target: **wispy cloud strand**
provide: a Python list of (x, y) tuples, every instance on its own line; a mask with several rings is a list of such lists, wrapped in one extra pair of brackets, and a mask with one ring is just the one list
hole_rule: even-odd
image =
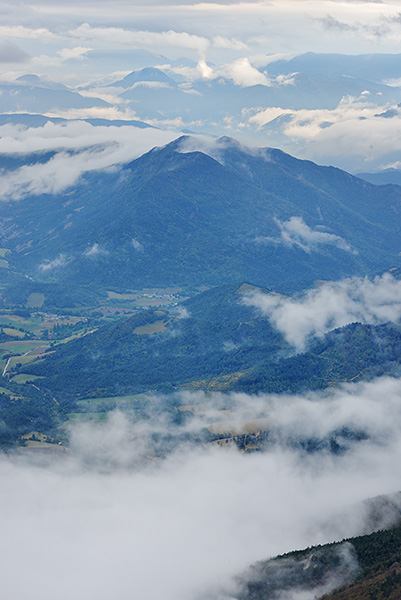
[(297, 217), (293, 216), (287, 221), (281, 221), (276, 218), (275, 221), (280, 230), (280, 238), (268, 237), (259, 237), (255, 239), (256, 243), (263, 244), (265, 243), (282, 244), (286, 246), (299, 248), (309, 254), (313, 251), (317, 251), (322, 246), (335, 246), (340, 249), (345, 251), (352, 252), (351, 246), (340, 236), (319, 230), (315, 230), (311, 228), (303, 221), (302, 217)]

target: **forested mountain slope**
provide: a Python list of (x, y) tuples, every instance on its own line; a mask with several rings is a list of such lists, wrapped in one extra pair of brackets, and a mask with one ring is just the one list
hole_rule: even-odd
[(102, 395), (108, 396), (153, 390), (170, 391), (179, 389), (234, 390), (250, 393), (298, 392), (311, 389), (320, 389), (346, 382), (367, 379), (382, 375), (398, 375), (401, 368), (401, 327), (393, 324), (373, 325), (354, 323), (328, 333), (321, 339), (314, 339), (306, 351), (297, 353), (272, 326), (267, 318), (262, 316), (253, 308), (244, 304), (244, 297), (256, 287), (246, 284), (237, 284), (218, 287), (203, 293), (185, 302), (174, 312), (153, 310), (140, 312), (132, 317), (99, 327), (94, 333), (56, 347), (40, 362), (20, 367), (23, 372), (45, 377), (40, 386), (61, 397), (68, 398)]
[(11, 272), (16, 270), (38, 279), (77, 284), (95, 283), (102, 286), (118, 285), (127, 289), (153, 285), (216, 285), (247, 279), (257, 284), (283, 290), (305, 287), (316, 279), (336, 279), (342, 276), (371, 273), (398, 264), (401, 247), (401, 189), (397, 186), (375, 186), (335, 168), (321, 167), (311, 162), (298, 160), (278, 150), (246, 148), (226, 137), (199, 148), (199, 142), (185, 136), (163, 148), (155, 149), (120, 169), (86, 174), (79, 184), (60, 194), (27, 197), (16, 202), (3, 203), (0, 207), (0, 244), (11, 251), (7, 257)]

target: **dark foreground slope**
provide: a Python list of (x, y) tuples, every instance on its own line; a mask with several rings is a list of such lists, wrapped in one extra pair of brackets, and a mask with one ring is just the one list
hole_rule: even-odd
[(116, 171), (87, 174), (80, 184), (57, 196), (45, 195), (2, 204), (0, 208), (1, 246), (11, 250), (7, 260), (11, 268), (35, 278), (74, 284), (94, 283), (101, 286), (115, 285), (126, 288), (136, 288), (149, 285), (215, 285), (246, 279), (261, 285), (284, 289), (303, 287), (315, 279), (335, 279), (348, 275), (372, 273), (398, 263), (401, 246), (401, 189), (397, 186), (375, 186), (335, 168), (320, 167), (313, 163), (295, 159), (277, 150), (250, 150), (229, 139), (218, 140), (210, 151), (214, 158), (200, 151), (190, 151), (190, 140), (184, 137), (163, 148), (154, 150)]
[(240, 585), (241, 589), (237, 596), (238, 600), (272, 600), (278, 597), (293, 598), (310, 598), (330, 600), (398, 600), (401, 596), (401, 525), (391, 529), (378, 531), (372, 534), (353, 538), (338, 544), (331, 544), (289, 554), (270, 560), (258, 563), (245, 573)]

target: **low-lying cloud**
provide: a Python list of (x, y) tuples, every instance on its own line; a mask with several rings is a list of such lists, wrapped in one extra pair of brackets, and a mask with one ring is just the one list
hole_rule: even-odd
[(366, 278), (357, 278), (325, 283), (304, 293), (303, 295), (291, 298), (275, 294), (253, 294), (244, 298), (245, 304), (258, 308), (297, 350), (302, 351), (311, 336), (322, 336), (331, 330), (355, 322), (374, 324), (399, 321), (401, 317), (401, 282), (388, 274), (372, 279)]
[(303, 558), (281, 557), (257, 564), (244, 574), (245, 585), (240, 597), (247, 597), (247, 590), (259, 590), (265, 600), (315, 600), (348, 583), (355, 579), (360, 570), (355, 550), (350, 542), (346, 542), (335, 547), (311, 549)]
[(226, 80), (240, 87), (249, 87), (259, 85), (267, 87), (275, 87), (294, 84), (294, 74), (286, 75), (279, 75), (275, 77), (270, 77), (265, 71), (261, 70), (254, 65), (248, 57), (243, 57), (231, 62), (218, 65), (209, 65), (204, 58), (201, 58), (195, 67), (183, 66), (175, 67), (168, 64), (160, 66), (161, 70), (181, 75), (189, 82), (200, 80)]
[[(145, 596), (150, 600), (185, 600), (219, 596), (218, 590), (228, 590), (235, 596), (235, 578), (252, 563), (297, 548), (339, 539), (369, 530), (369, 506), (363, 503), (365, 498), (398, 491), (401, 478), (401, 435), (401, 380), (383, 378), (369, 384), (357, 384), (309, 396), (267, 396), (182, 394), (180, 403), (198, 407), (196, 415), (178, 426), (157, 413), (157, 398), (153, 417), (143, 421), (116, 413), (105, 425), (77, 425), (71, 431), (71, 450), (53, 459), (21, 453), (0, 459), (0, 472), (4, 492), (0, 497), (0, 509), (3, 520), (0, 553), (3, 568), (2, 591), (8, 598), (16, 600), (28, 594), (34, 600), (43, 597), (43, 589), (63, 600), (79, 597), (106, 599), (117, 596), (123, 600)], [(223, 419), (239, 430), (262, 416), (272, 432), (272, 439), (263, 452), (244, 454), (233, 448), (215, 446), (199, 447), (188, 438)], [(366, 432), (364, 441), (350, 440), (346, 451), (335, 456), (327, 451), (307, 453), (298, 442), (313, 437), (322, 439), (343, 428)], [(160, 453), (160, 440), (163, 436), (170, 442), (169, 451)], [(378, 528), (390, 522), (378, 521)], [(24, 577), (19, 576), (23, 564)]]
[[(254, 123), (260, 127), (266, 125), (279, 116), (289, 115), (291, 118), (284, 128), (284, 132), (287, 136), (300, 139), (309, 140), (322, 133), (322, 130), (345, 121), (349, 124), (355, 120), (366, 119), (371, 119), (377, 115), (379, 108), (377, 103), (367, 102), (363, 94), (361, 98), (357, 98), (350, 96), (343, 97), (337, 107), (333, 109), (324, 108), (312, 109), (300, 109), (296, 110), (277, 107), (270, 107), (258, 112), (249, 118), (249, 122)], [(383, 111), (389, 108), (387, 105), (383, 107)]]
[(109, 253), (106, 249), (99, 244), (98, 243), (94, 243), (94, 244), (84, 251), (84, 254), (85, 258), (94, 259), (104, 256), (107, 256)]
[(257, 147), (252, 147), (244, 145), (235, 139), (225, 136), (218, 138), (213, 137), (209, 135), (191, 135), (184, 138), (178, 146), (177, 151), (182, 153), (201, 152), (216, 160), (222, 164), (224, 164), (224, 155), (225, 151), (234, 148), (252, 156), (257, 156), (265, 160), (269, 161), (269, 150)]
[(251, 64), (248, 58), (241, 58), (228, 65), (225, 66), (219, 70), (217, 74), (222, 75), (228, 79), (232, 80), (233, 83), (241, 87), (248, 87), (258, 85), (270, 87), (272, 84), (271, 80), (263, 73), (251, 65)]
[(64, 266), (65, 265), (67, 261), (65, 255), (61, 254), (59, 256), (52, 260), (46, 260), (42, 263), (39, 265), (39, 269), (43, 272), (49, 272)]
[(143, 253), (145, 250), (144, 245), (136, 239), (134, 238), (132, 238), (131, 243), (132, 247), (137, 251), (141, 253)]

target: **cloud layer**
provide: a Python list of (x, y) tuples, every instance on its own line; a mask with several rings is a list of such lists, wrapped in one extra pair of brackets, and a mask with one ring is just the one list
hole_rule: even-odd
[[(218, 63), (263, 53), (299, 53), (308, 51), (361, 53), (398, 51), (400, 22), (398, 5), (391, 0), (379, 2), (361, 1), (335, 2), (316, 0), (246, 0), (186, 1), (178, 3), (160, 0), (149, 2), (119, 2), (112, 7), (104, 1), (97, 2), (95, 11), (93, 0), (82, 2), (41, 2), (40, 11), (32, 0), (24, 0), (14, 5), (10, 3), (4, 6), (0, 34), (12, 43), (21, 44), (21, 50), (36, 59), (36, 67), (44, 72), (50, 66), (58, 77), (63, 73), (76, 78), (75, 68), (67, 64), (60, 52), (67, 53), (75, 47), (90, 47), (97, 51), (114, 51), (118, 48), (140, 49), (145, 48), (153, 53), (178, 58), (184, 51), (190, 53), (192, 58), (207, 54), (210, 61)], [(89, 71), (97, 74), (102, 67), (99, 63)], [(115, 61), (115, 70), (120, 69)]]
[(391, 164), (394, 155), (398, 156), (400, 149), (401, 113), (397, 102), (383, 103), (380, 96), (374, 96), (366, 89), (359, 98), (345, 95), (334, 109), (323, 108), (295, 110), (273, 106), (258, 110), (248, 118), (248, 123), (262, 128), (281, 118), (283, 123), (279, 128), (283, 135), (283, 143), (295, 144), (293, 152), (298, 145), (298, 153), (307, 158), (336, 165), (351, 171), (368, 169)]
[(0, 200), (17, 200), (30, 195), (34, 195), (60, 193), (77, 182), (84, 173), (89, 171), (105, 169), (134, 159), (156, 146), (165, 144), (180, 136), (178, 132), (163, 131), (152, 128), (141, 129), (129, 126), (116, 127), (94, 126), (82, 121), (74, 121), (58, 125), (49, 122), (41, 128), (22, 128), (18, 126), (7, 125), (0, 127), (0, 153), (10, 153), (27, 154), (52, 150), (57, 152), (47, 162), (23, 166), (15, 170), (3, 173)]

